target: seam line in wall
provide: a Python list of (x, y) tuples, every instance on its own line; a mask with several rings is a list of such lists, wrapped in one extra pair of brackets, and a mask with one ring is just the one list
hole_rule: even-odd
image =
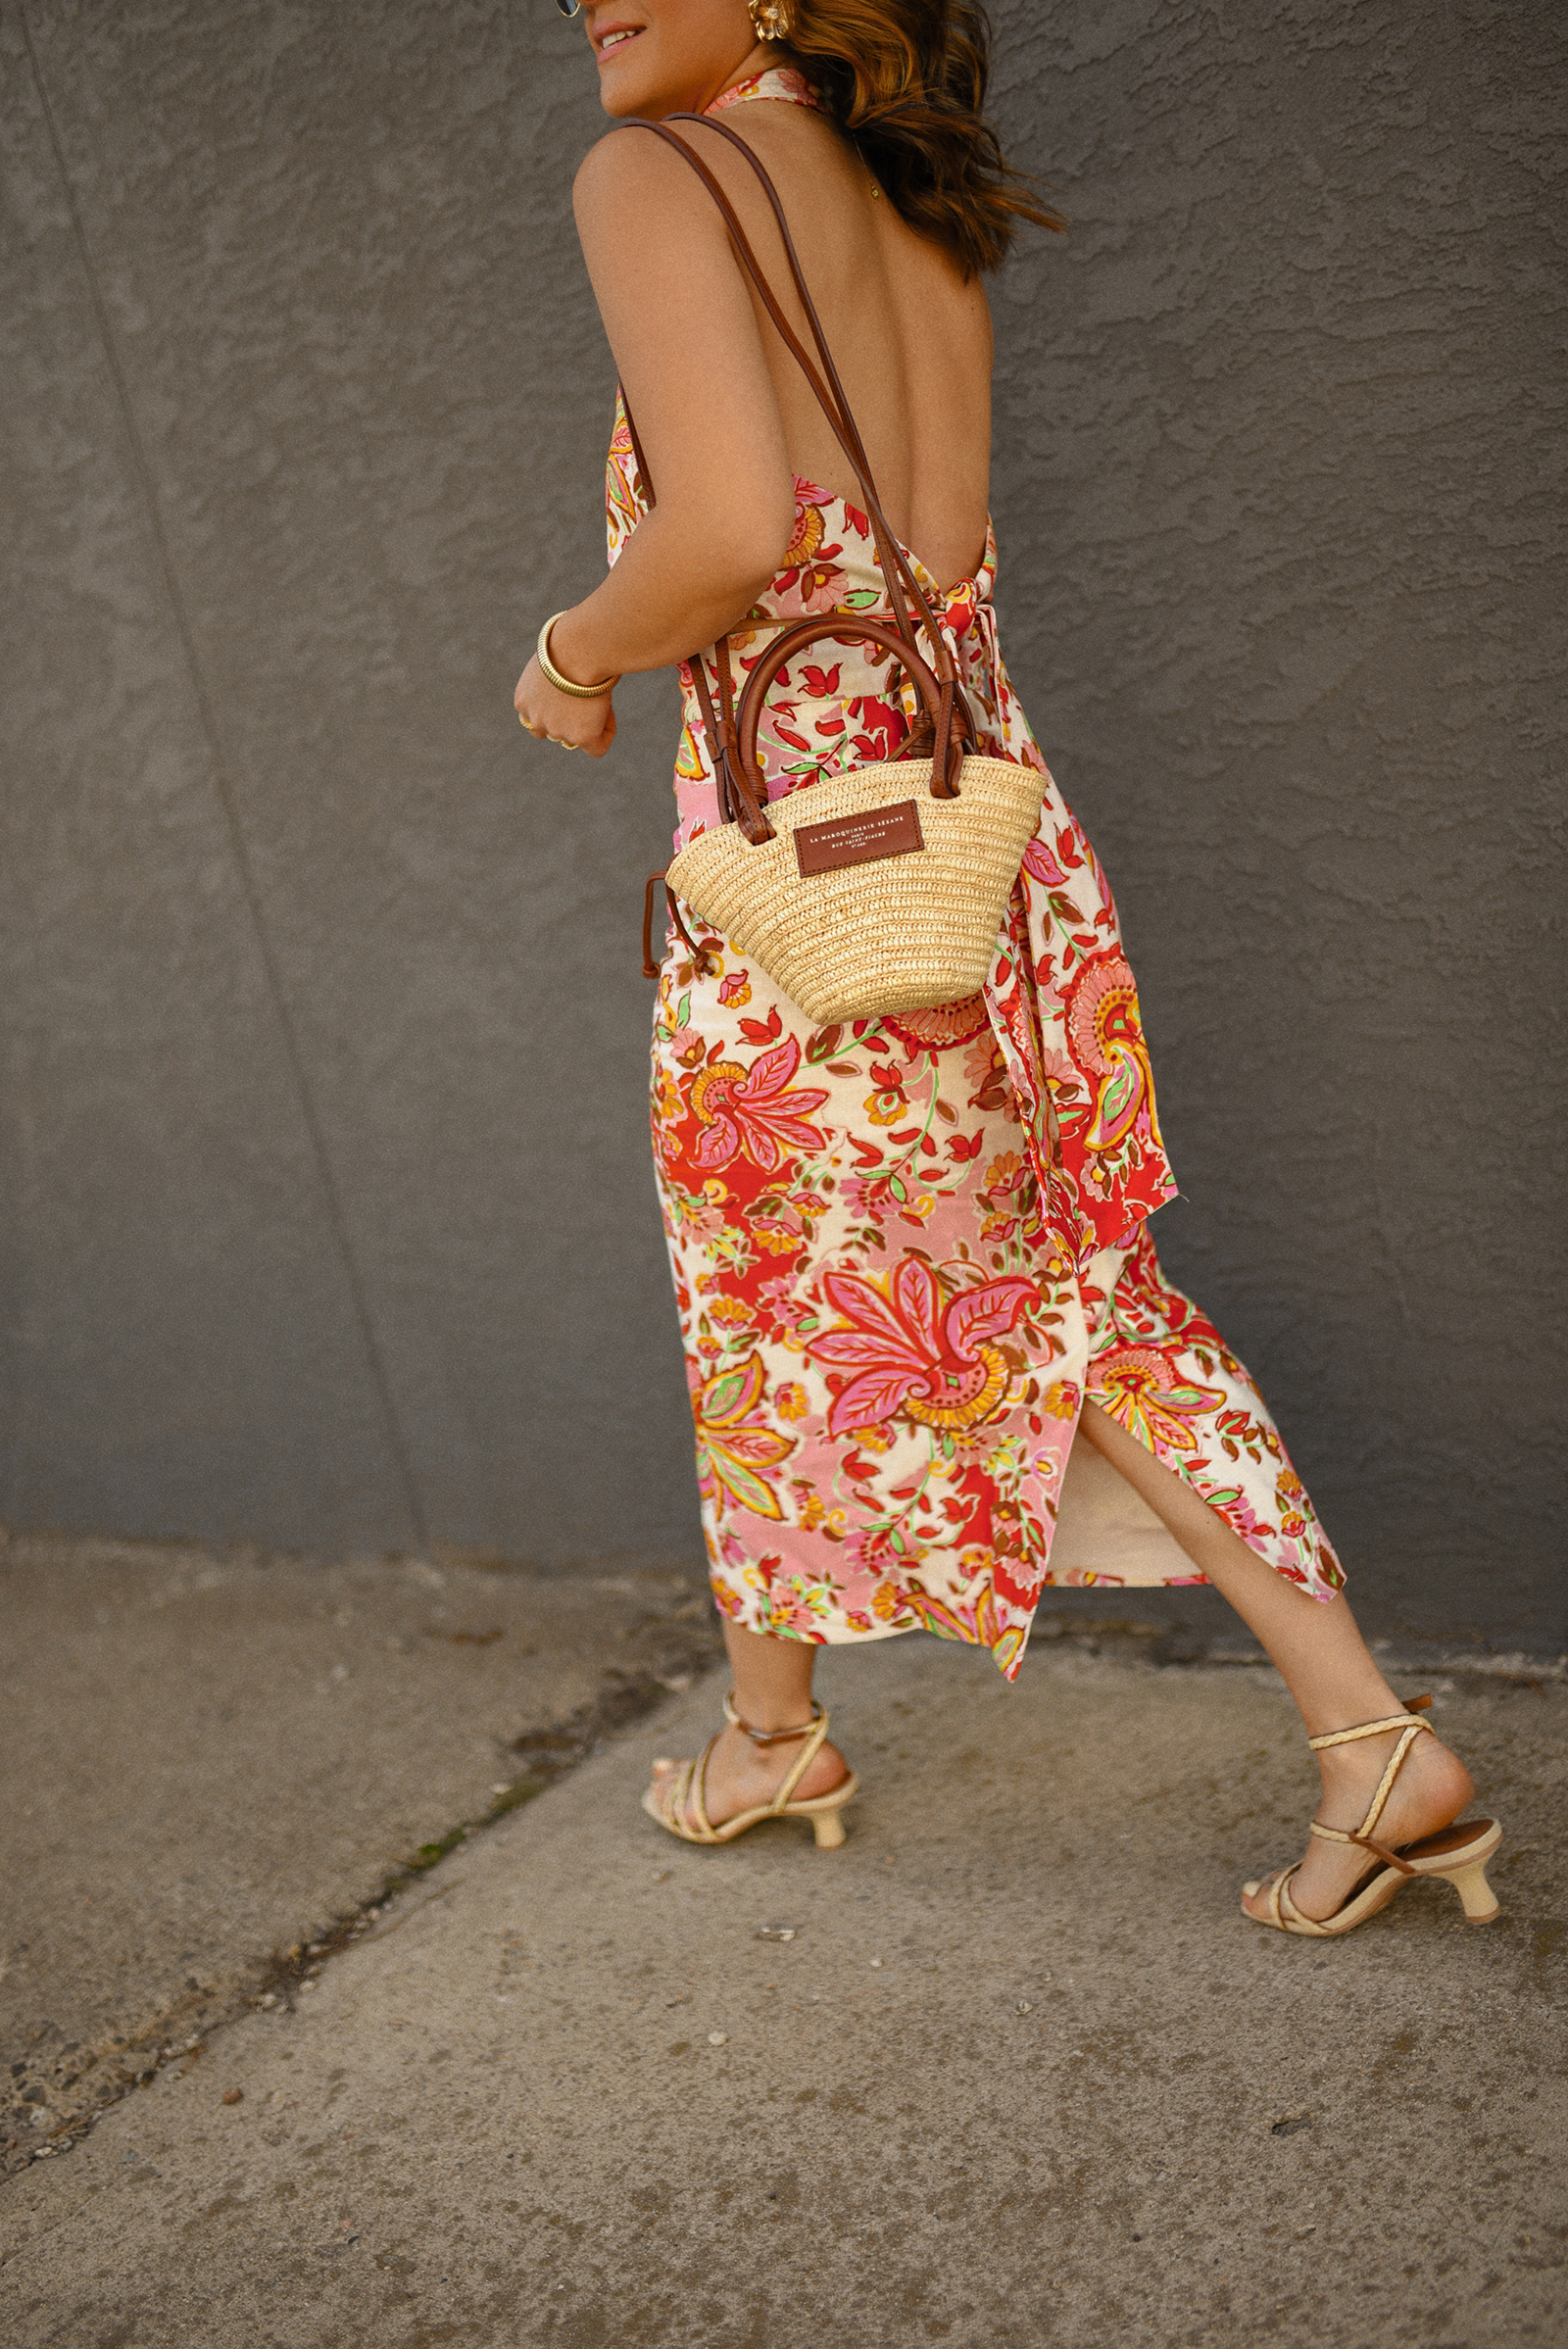
[(338, 1251), (410, 1525), (420, 1551), (429, 1551), (429, 1531), (409, 1447), (400, 1421), (363, 1278), (347, 1227), (343, 1205), (273, 950), (267, 929), (260, 893), (223, 755), (220, 728), (205, 679), (109, 314), (93, 265), (84, 225), (23, 0), (19, 0), (18, 13), (34, 87), (69, 214), (72, 229), (171, 613), (186, 668), (189, 687), (263, 972), (299, 1105), (334, 1243)]

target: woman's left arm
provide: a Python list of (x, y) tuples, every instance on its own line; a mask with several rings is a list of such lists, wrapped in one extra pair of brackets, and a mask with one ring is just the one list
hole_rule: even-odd
[[(687, 165), (651, 137), (612, 133), (591, 152), (576, 177), (574, 204), (586, 264), (658, 496), (602, 585), (556, 620), (549, 645), (554, 667), (579, 683), (671, 664), (710, 644), (745, 615), (778, 568), (794, 526), (794, 493), (782, 424), (752, 302), (720, 216)], [(612, 697), (578, 700), (551, 686), (534, 658), (522, 674), (514, 700), (527, 729), (602, 757), (615, 733)]]

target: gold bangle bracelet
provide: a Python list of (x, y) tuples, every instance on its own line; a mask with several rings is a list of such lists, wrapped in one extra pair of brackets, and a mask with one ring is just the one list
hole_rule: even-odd
[(539, 633), (536, 649), (536, 656), (542, 672), (549, 683), (557, 690), (572, 698), (595, 699), (609, 694), (619, 680), (618, 674), (593, 684), (585, 685), (569, 680), (555, 665), (551, 657), (549, 643), (551, 631), (564, 612), (558, 612), (545, 622)]

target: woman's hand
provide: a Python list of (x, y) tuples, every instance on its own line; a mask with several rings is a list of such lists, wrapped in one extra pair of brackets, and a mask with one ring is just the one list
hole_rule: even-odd
[(548, 683), (535, 658), (530, 660), (515, 687), (514, 706), (522, 725), (539, 740), (550, 740), (564, 748), (580, 750), (595, 758), (603, 757), (611, 747), (616, 731), (612, 693), (586, 700), (565, 695)]

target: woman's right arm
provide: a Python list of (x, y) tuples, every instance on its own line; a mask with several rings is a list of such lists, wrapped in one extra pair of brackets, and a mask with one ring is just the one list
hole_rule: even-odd
[[(743, 616), (775, 574), (794, 527), (794, 494), (783, 428), (751, 298), (719, 213), (688, 166), (648, 134), (612, 133), (591, 152), (578, 174), (573, 198), (585, 260), (659, 502), (637, 527), (605, 581), (554, 623), (550, 649), (556, 668), (576, 681), (668, 665), (710, 644)], [(517, 688), (516, 707), (526, 726), (596, 753), (607, 748), (614, 730), (610, 701), (575, 702), (557, 692), (531, 661)]]

